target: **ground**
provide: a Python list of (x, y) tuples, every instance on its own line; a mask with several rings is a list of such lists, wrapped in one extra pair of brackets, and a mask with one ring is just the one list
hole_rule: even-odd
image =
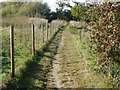
[(50, 88), (107, 88), (111, 87), (107, 78), (98, 73), (96, 73), (88, 66), (89, 62), (88, 58), (83, 52), (81, 48), (81, 43), (79, 39), (79, 36), (67, 30), (59, 30), (43, 48), (41, 51), (38, 51), (33, 59), (26, 62), (26, 65), (24, 70), (21, 70), (21, 75), (12, 83), (8, 83), (8, 88)]
[(52, 73), (54, 84), (56, 88), (106, 88), (110, 87), (108, 82), (105, 81), (106, 79), (100, 75), (95, 73), (87, 66), (88, 62), (84, 56), (83, 55), (81, 51), (80, 53), (80, 46), (78, 42), (80, 42), (80, 40), (76, 36), (76, 35), (68, 31), (63, 31), (62, 36), (61, 43), (60, 41), (59, 47), (57, 53), (53, 62), (53, 66)]

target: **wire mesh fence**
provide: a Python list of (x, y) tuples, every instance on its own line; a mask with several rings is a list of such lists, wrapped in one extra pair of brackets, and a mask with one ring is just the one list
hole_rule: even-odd
[[(3, 28), (0, 30), (2, 34), (1, 38), (2, 40), (2, 45), (1, 43), (2, 47), (1, 46), (2, 50), (2, 72), (8, 73), (10, 71), (9, 67), (10, 69), (10, 35), (9, 31), (10, 33), (10, 28), (4, 28), (3, 30)], [(4, 67), (5, 66), (7, 67)]]
[[(24, 62), (23, 58), (24, 59), (25, 59), (32, 56), (33, 55), (35, 55), (32, 53), (35, 53), (35, 50), (39, 50), (43, 44), (49, 40), (52, 35), (53, 34), (57, 31), (59, 27), (60, 27), (65, 23), (62, 21), (55, 20), (50, 23), (48, 23), (48, 20), (44, 19), (36, 19), (32, 18), (29, 23), (17, 25), (14, 25), (12, 29), (10, 27), (8, 28), (0, 29), (0, 30), (2, 33), (2, 68), (3, 73), (10, 73), (11, 70), (11, 73), (14, 73), (14, 69), (12, 68), (17, 68), (22, 61)], [(13, 33), (13, 37), (11, 36)], [(13, 57), (11, 56), (14, 55)], [(15, 63), (14, 65), (12, 64)], [(33, 27), (34, 25), (34, 29)], [(33, 50), (34, 48), (34, 52)]]
[[(15, 26), (14, 35), (14, 40), (15, 48), (14, 46), (15, 50), (15, 54), (16, 56), (14, 57), (24, 54), (24, 52), (32, 53), (31, 52), (31, 47), (32, 45), (31, 40), (32, 42), (31, 34), (32, 36), (31, 31), (31, 25), (22, 25), (24, 26), (16, 27)], [(18, 52), (21, 51), (18, 55), (17, 51)]]

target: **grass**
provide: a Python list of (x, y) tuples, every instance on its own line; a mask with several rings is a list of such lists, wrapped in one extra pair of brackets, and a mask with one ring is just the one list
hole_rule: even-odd
[[(31, 50), (32, 45), (31, 30), (30, 25), (28, 29), (28, 27), (26, 27), (23, 29), (22, 27), (20, 28), (21, 27), (17, 28), (15, 26), (14, 39), (15, 37), (14, 42), (14, 46), (15, 44), (14, 48), (15, 50), (14, 49), (15, 53), (15, 67), (16, 71), (20, 71), (18, 69), (18, 67), (22, 67), (27, 58), (31, 56), (32, 48)], [(10, 31), (9, 31), (10, 29), (7, 30), (3, 31), (2, 32), (2, 62), (3, 66), (2, 68), (3, 76), (2, 74), (3, 78), (3, 80), (5, 80), (7, 79), (3, 77), (7, 77), (7, 75), (10, 75)], [(44, 43), (42, 43), (42, 39), (39, 38), (43, 37), (41, 36), (43, 35), (38, 33), (41, 33), (41, 30), (39, 28), (35, 31), (37, 31), (35, 34), (37, 43), (36, 46), (36, 50), (40, 48)], [(7, 28), (3, 28), (1, 29), (5, 29)], [(49, 33), (49, 37), (50, 39), (50, 35)], [(46, 41), (47, 41), (46, 37), (45, 40)], [(37, 32), (38, 34), (36, 34)], [(39, 37), (40, 35), (41, 37)]]
[(21, 25), (26, 24), (24, 25), (29, 24), (29, 20), (28, 17), (22, 16), (21, 17), (7, 18), (8, 17), (2, 18), (2, 25), (3, 27), (7, 27), (11, 25)]
[[(92, 69), (90, 70), (94, 72), (92, 73), (98, 75), (100, 74), (103, 78), (104, 76), (104, 82), (108, 81), (107, 82), (111, 85), (110, 86), (114, 88), (118, 88), (119, 86), (119, 80), (117, 78), (119, 75), (118, 71), (119, 67), (119, 64), (118, 64), (113, 61), (110, 62), (111, 61), (106, 61), (111, 63), (112, 63), (110, 67), (107, 68), (107, 66), (98, 65), (100, 66), (97, 65), (98, 60), (97, 62), (98, 58), (97, 55), (94, 51), (92, 47), (92, 49), (90, 49), (91, 46), (89, 45), (91, 45), (89, 41), (90, 40), (85, 37), (88, 37), (83, 35), (82, 37), (82, 41), (78, 43), (80, 46), (81, 47), (80, 52), (83, 53), (83, 58), (88, 61), (86, 62), (88, 63), (87, 66), (88, 66)], [(78, 41), (79, 40), (79, 36), (77, 36)], [(104, 71), (105, 70), (108, 72), (104, 73)], [(83, 33), (88, 33), (86, 31)], [(112, 73), (110, 76), (111, 71)], [(118, 86), (117, 84), (118, 82)]]
[[(36, 52), (35, 56), (31, 58), (26, 58), (26, 57), (23, 59), (27, 60), (22, 64), (21, 65), (22, 68), (20, 68), (19, 73), (16, 73), (16, 77), (14, 78), (9, 79), (9, 80), (6, 85), (5, 87), (13, 89), (14, 88), (36, 88), (34, 89), (39, 88), (43, 88), (47, 87), (48, 74), (49, 73), (51, 68), (52, 68), (52, 61), (54, 58), (54, 54), (55, 56), (56, 52), (61, 36), (61, 29), (59, 29), (59, 31), (55, 33), (53, 37), (46, 43), (37, 51)], [(19, 67), (21, 66), (19, 65), (18, 65)]]
[[(82, 54), (83, 59), (86, 60), (86, 65), (91, 68), (89, 69), (91, 70), (93, 75), (99, 76), (99, 75), (103, 78), (105, 79), (102, 79), (104, 83), (105, 82), (109, 84), (108, 87), (111, 87), (116, 88), (119, 86), (115, 86), (114, 82), (112, 82), (114, 79), (114, 77), (110, 78), (112, 77), (108, 77), (108, 75), (104, 73), (99, 69), (101, 67), (97, 66), (96, 65), (96, 61), (97, 57), (95, 53), (91, 52), (93, 51), (91, 50), (89, 44), (90, 46), (90, 43), (88, 39), (86, 38), (85, 37), (85, 36), (82, 37), (82, 41), (81, 42), (77, 42), (79, 45), (80, 49), (79, 50), (80, 54)], [(76, 35), (76, 40), (79, 40), (79, 36)], [(102, 68), (104, 68), (103, 66)]]
[(75, 28), (70, 28), (68, 27), (65, 29), (75, 34), (77, 34), (79, 29)]
[[(102, 73), (100, 72), (96, 72), (96, 70), (94, 70), (94, 67), (93, 62), (95, 58), (94, 57), (91, 53), (88, 45), (87, 38), (82, 39), (82, 41), (79, 40), (79, 35), (77, 34), (78, 30), (73, 28), (67, 28), (63, 36), (64, 40), (63, 38), (62, 43), (64, 44), (62, 48), (58, 51), (59, 44), (61, 39), (62, 30), (65, 28), (63, 26), (62, 28), (57, 31), (48, 42), (43, 44), (42, 47), (38, 48), (34, 57), (31, 57), (31, 54), (27, 54), (29, 53), (29, 50), (26, 50), (25, 53), (20, 53), (20, 57), (19, 54), (19, 52), (23, 49), (21, 49), (15, 54), (19, 56), (16, 59), (16, 77), (14, 78), (7, 78), (4, 80), (8, 79), (7, 83), (3, 85), (5, 86), (4, 87), (12, 89), (19, 88), (33, 89), (48, 88), (54, 88), (54, 85), (50, 85), (51, 82), (50, 81), (51, 74), (50, 73), (53, 67), (52, 66), (53, 60), (56, 60), (55, 56), (58, 52), (60, 54), (59, 57), (61, 69), (59, 72), (60, 78), (63, 85), (64, 83), (64, 87), (71, 88), (108, 88), (112, 87), (112, 86), (108, 77)], [(5, 73), (4, 72), (3, 77), (7, 77), (7, 74)], [(24, 45), (22, 43), (21, 46), (24, 47), (23, 50), (25, 48)], [(19, 42), (17, 48), (20, 44), (20, 43)]]
[[(25, 64), (30, 58), (31, 60), (31, 55), (32, 51), (31, 46), (32, 48), (32, 41), (31, 24), (30, 26), (28, 17), (24, 17), (20, 16), (22, 17), (5, 18), (2, 18), (2, 24), (3, 28), (1, 26), (1, 29), (6, 29), (6, 27), (11, 26), (9, 25), (14, 25), (15, 30), (14, 31), (14, 40), (15, 62), (15, 72), (18, 73), (22, 67), (23, 69)], [(3, 82), (3, 83), (7, 81), (6, 80), (10, 78), (11, 73), (10, 68), (11, 70), (10, 63), (10, 28), (8, 28), (8, 30), (2, 31), (2, 74), (0, 76), (2, 76)], [(35, 28), (35, 49), (38, 50), (47, 42), (46, 34), (46, 30), (45, 32), (44, 35), (45, 33), (44, 40), (45, 38), (45, 43), (42, 42), (42, 32), (40, 28), (41, 27), (36, 27), (38, 26), (36, 23)], [(50, 32), (49, 35), (48, 40), (51, 37)], [(50, 30), (50, 28), (48, 28), (48, 33)]]
[[(60, 77), (60, 79), (63, 85), (63, 87), (70, 88), (75, 88), (73, 87), (78, 88), (108, 88), (112, 87), (110, 83), (110, 80), (106, 77), (102, 77), (102, 74), (97, 72), (94, 72), (94, 69), (93, 69), (89, 66), (92, 65), (93, 61), (92, 63), (93, 58), (91, 54), (90, 55), (89, 50), (87, 46), (87, 42), (86, 41), (82, 42), (80, 41), (79, 36), (79, 35), (72, 32), (71, 33), (71, 29), (67, 28), (67, 31), (63, 32), (66, 33), (63, 35), (64, 41), (64, 46), (60, 49), (59, 53), (62, 53), (58, 56), (60, 56), (60, 61), (58, 62), (61, 62), (61, 71), (59, 71)], [(64, 82), (68, 82), (70, 83), (65, 83), (64, 85)]]
[[(94, 57), (91, 53), (89, 49), (89, 47), (87, 41), (88, 40), (83, 40), (85, 41), (79, 42), (81, 41), (77, 42), (80, 48), (78, 48), (78, 52), (80, 52), (80, 54), (78, 55), (83, 56), (81, 58), (82, 62), (83, 60), (86, 68), (87, 67), (90, 72), (90, 77), (91, 75), (90, 80), (91, 78), (93, 79), (89, 81), (89, 79), (86, 81), (89, 82), (93, 82), (89, 84), (88, 87), (91, 87), (91, 85), (94, 85), (94, 87), (99, 87), (106, 88), (110, 87), (109, 88), (113, 86), (110, 84), (110, 81), (108, 77), (104, 77), (106, 76), (104, 74), (100, 72), (96, 72), (94, 69), (94, 67), (93, 62), (95, 58)], [(75, 39), (78, 40), (79, 40), (79, 36), (76, 36)], [(80, 55), (81, 53), (82, 55)]]
[[(24, 24), (26, 21), (24, 23), (22, 22), (24, 21), (19, 18), (13, 18), (15, 19), (11, 21), (8, 19), (4, 19), (3, 17), (3, 21), (7, 22), (8, 21), (9, 21), (11, 25), (12, 21), (14, 21), (18, 20), (16, 24), (19, 26), (15, 26), (14, 35), (14, 50), (15, 48), (14, 52), (15, 50), (14, 56), (15, 54), (15, 72), (19, 72), (20, 70), (18, 69), (24, 68), (25, 63), (29, 58), (30, 60), (32, 53), (31, 55), (32, 50), (31, 48), (32, 46), (31, 27), (30, 25), (26, 23), (26, 25), (24, 25)], [(10, 28), (8, 28), (7, 30), (3, 31), (2, 32), (2, 74), (0, 76), (2, 76), (3, 83), (6, 82), (7, 78), (8, 80), (11, 73), (10, 68), (11, 70), (10, 63)], [(42, 32), (40, 28), (36, 28), (35, 33), (36, 44), (35, 47), (36, 45), (36, 50), (40, 49), (43, 44), (44, 46), (44, 43), (42, 43)], [(47, 39), (45, 35), (45, 42), (47, 42)], [(0, 28), (3, 30), (6, 29), (4, 26), (4, 28)], [(49, 32), (49, 34), (49, 39), (51, 36)], [(47, 30), (50, 31), (50, 29)], [(46, 36), (46, 33), (45, 34)]]

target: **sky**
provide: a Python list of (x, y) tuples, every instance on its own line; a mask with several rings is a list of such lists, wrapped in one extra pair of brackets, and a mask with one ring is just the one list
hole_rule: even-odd
[[(50, 7), (51, 11), (55, 11), (57, 7), (56, 2), (58, 0), (44, 0), (42, 1), (48, 3), (49, 7)], [(85, 0), (74, 0), (80, 2), (85, 2)], [(70, 0), (70, 4), (73, 5), (74, 5), (71, 0)]]
[[(48, 3), (49, 7), (50, 7), (51, 11), (55, 11), (57, 7), (56, 2), (58, 0), (44, 0), (42, 1)], [(81, 2), (85, 2), (85, 0), (73, 0), (76, 1)], [(7, 1), (12, 1), (10, 0), (0, 0), (0, 2)], [(39, 0), (26, 0), (29, 1), (41, 1)], [(74, 5), (72, 2), (72, 0), (70, 0), (70, 4), (73, 5)], [(18, 0), (11, 0), (14, 1), (20, 1)]]

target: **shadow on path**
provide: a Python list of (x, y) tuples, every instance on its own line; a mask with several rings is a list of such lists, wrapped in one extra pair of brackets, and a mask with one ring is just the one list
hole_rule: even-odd
[(44, 45), (40, 51), (36, 51), (36, 53), (34, 57), (30, 60), (27, 61), (26, 64), (25, 68), (21, 70), (21, 74), (17, 76), (17, 74), (15, 79), (8, 82), (7, 84), (7, 88), (11, 89), (16, 88), (22, 88), (31, 89), (29, 88), (36, 89), (45, 88), (47, 87), (48, 75), (49, 77), (48, 73), (51, 71), (52, 67), (52, 62), (55, 58), (54, 57), (57, 52), (57, 49), (59, 45), (61, 38), (63, 28), (60, 28), (48, 42)]

